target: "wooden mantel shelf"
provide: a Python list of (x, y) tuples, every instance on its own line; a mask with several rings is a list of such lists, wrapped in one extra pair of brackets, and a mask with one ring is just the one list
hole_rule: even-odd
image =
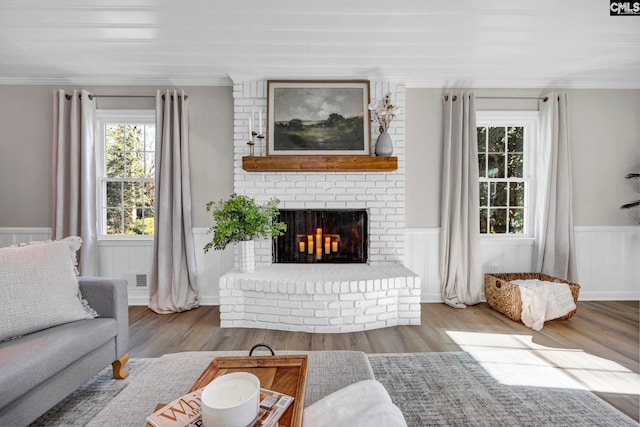
[(378, 157), (359, 155), (309, 155), (303, 156), (281, 155), (275, 155), (271, 156), (247, 156), (243, 157), (242, 168), (249, 172), (319, 172), (323, 171), (338, 172), (380, 172), (397, 170), (397, 157)]

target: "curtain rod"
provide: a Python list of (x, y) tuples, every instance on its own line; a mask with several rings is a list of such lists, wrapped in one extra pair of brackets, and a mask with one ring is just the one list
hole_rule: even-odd
[[(505, 96), (476, 96), (475, 99), (521, 99), (542, 100), (543, 102), (547, 102), (548, 100), (548, 96), (543, 97), (523, 96), (511, 96), (513, 97)], [(457, 100), (457, 96), (453, 94), (452, 100), (455, 101)], [(449, 95), (444, 95), (444, 100), (447, 101), (449, 97)]]
[[(90, 94), (89, 97), (91, 99), (103, 97), (101, 98), (154, 98), (157, 96), (153, 95), (106, 95), (94, 94)], [(71, 95), (66, 94), (68, 95), (65, 95), (66, 99), (71, 99)], [(184, 95), (185, 100), (188, 99), (188, 95)], [(163, 100), (165, 98), (165, 94), (163, 94), (162, 96)], [(183, 95), (178, 95), (179, 99)]]
[(531, 96), (477, 96), (476, 99), (528, 99), (543, 100), (543, 102), (547, 102), (548, 98), (547, 96), (543, 97)]
[[(153, 95), (108, 95), (92, 94), (91, 93), (90, 98), (96, 97), (97, 98), (101, 97), (104, 98), (154, 98), (157, 96)], [(184, 98), (188, 100), (188, 95), (185, 95)], [(165, 95), (166, 94), (162, 94), (162, 98), (164, 99)], [(178, 95), (179, 99), (183, 95)]]

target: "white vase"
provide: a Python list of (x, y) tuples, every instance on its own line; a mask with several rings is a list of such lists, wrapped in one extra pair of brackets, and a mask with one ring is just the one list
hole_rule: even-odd
[(389, 134), (386, 131), (379, 134), (376, 144), (375, 148), (375, 152), (376, 156), (391, 156), (393, 152), (393, 146), (391, 138)]
[(240, 252), (240, 271), (244, 273), (247, 272), (253, 272), (255, 269), (255, 244), (254, 240), (248, 240), (239, 242)]

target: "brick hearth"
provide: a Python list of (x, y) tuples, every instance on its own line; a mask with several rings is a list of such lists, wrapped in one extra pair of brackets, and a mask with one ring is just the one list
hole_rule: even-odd
[(275, 264), (271, 266), (258, 268), (254, 273), (229, 272), (220, 279), (220, 317), (221, 327), (243, 327), (326, 333), (353, 332), (400, 325), (420, 325), (420, 277), (400, 264), (380, 266), (354, 265), (309, 265)]

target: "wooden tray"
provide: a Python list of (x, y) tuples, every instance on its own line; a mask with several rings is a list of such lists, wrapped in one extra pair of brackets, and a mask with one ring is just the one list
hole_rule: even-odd
[[(257, 376), (260, 380), (261, 387), (280, 392), (295, 397), (294, 401), (279, 421), (278, 427), (300, 427), (302, 423), (302, 417), (305, 394), (307, 371), (307, 355), (277, 355), (273, 356), (241, 356), (215, 357), (194, 383), (188, 392), (194, 391), (205, 386), (218, 376), (234, 372), (248, 372)], [(157, 409), (164, 405), (158, 405)]]

